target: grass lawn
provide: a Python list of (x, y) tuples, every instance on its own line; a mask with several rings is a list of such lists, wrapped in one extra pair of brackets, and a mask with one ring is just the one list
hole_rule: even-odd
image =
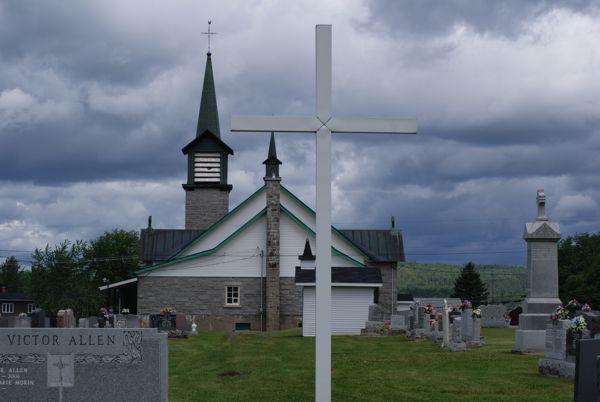
[[(337, 401), (522, 401), (571, 401), (573, 397), (573, 381), (540, 376), (537, 372), (537, 361), (541, 355), (519, 355), (510, 353), (514, 343), (514, 329), (482, 329), (487, 344), (481, 349), (470, 349), (464, 353), (451, 353), (430, 341), (410, 341), (403, 337), (334, 337), (332, 344), (333, 363), (332, 386), (332, 400)], [(298, 329), (276, 333), (205, 333), (186, 339), (169, 339), (169, 397), (171, 402), (198, 401), (314, 401), (314, 338), (302, 338)]]

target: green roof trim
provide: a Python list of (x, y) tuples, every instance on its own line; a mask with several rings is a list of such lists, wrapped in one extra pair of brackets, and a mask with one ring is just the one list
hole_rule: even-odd
[(199, 241), (205, 237), (219, 226), (230, 218), (234, 213), (252, 200), (258, 196), (258, 194), (266, 189), (264, 185), (261, 187), (224, 216), (213, 224), (204, 232), (196, 238), (189, 243), (174, 255), (170, 259), (174, 259), (186, 251), (192, 246)]
[[(349, 245), (355, 249), (362, 255), (369, 260), (370, 257), (364, 252), (350, 239), (339, 230), (332, 225), (332, 230), (340, 237)], [(315, 211), (313, 210), (301, 200), (297, 197), (290, 191), (281, 184), (281, 189), (294, 201), (310, 213), (316, 217)]]
[(178, 258), (174, 258), (166, 262), (152, 266), (146, 267), (138, 270), (134, 272), (135, 275), (176, 264), (181, 262), (199, 257), (211, 254), (215, 252), (228, 243), (261, 217), (266, 213), (266, 207), (246, 222), (243, 225), (217, 245), (211, 249), (192, 254), (182, 257)]
[[(305, 224), (297, 217), (290, 211), (280, 204), (280, 209), (295, 222), (305, 230), (313, 236), (317, 236), (314, 230), (313, 230)], [(360, 267), (366, 267), (366, 265), (358, 261), (344, 253), (332, 246), (331, 251), (336, 255), (342, 257), (356, 265)], [(360, 254), (365, 255), (361, 250), (357, 249)]]

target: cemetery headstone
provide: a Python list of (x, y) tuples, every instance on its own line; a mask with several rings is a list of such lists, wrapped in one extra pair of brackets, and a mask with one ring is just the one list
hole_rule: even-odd
[(600, 402), (600, 339), (583, 339), (578, 342), (577, 350), (575, 378), (574, 397), (574, 402)]
[(31, 316), (32, 322), (31, 324), (32, 328), (42, 328), (47, 327), (46, 322), (46, 316), (44, 310), (40, 309), (35, 309), (37, 310), (34, 310)]
[(600, 311), (588, 311), (581, 313), (586, 323), (587, 328), (590, 332), (590, 336), (593, 338), (599, 336), (600, 336)]
[(481, 313), (481, 326), (485, 328), (502, 327), (507, 327), (508, 323), (505, 318), (506, 311), (506, 307), (503, 305), (480, 305)]
[(472, 334), (471, 339), (467, 342), (467, 346), (470, 347), (481, 347), (485, 344), (484, 343), (481, 337), (481, 319), (479, 318), (473, 318), (472, 321)]
[(443, 336), (442, 347), (447, 347), (449, 346), (450, 334), (450, 322), (448, 312), (448, 307), (447, 302), (448, 301), (444, 300), (443, 313), (442, 311), (443, 317), (442, 315), (443, 323)]
[(65, 326), (65, 312), (64, 310), (60, 310), (57, 312), (56, 319), (56, 328), (64, 328)]
[(396, 332), (405, 331), (407, 327), (406, 324), (406, 317), (405, 315), (397, 314), (392, 314), (391, 316), (391, 320), (390, 329), (392, 333)]
[(31, 318), (26, 316), (18, 316), (18, 317), (15, 322), (15, 327), (20, 328), (31, 328)]
[(549, 221), (545, 214), (545, 206), (546, 198), (544, 190), (537, 190), (538, 215), (536, 221), (525, 225), (523, 237), (527, 244), (527, 267), (528, 283), (527, 296), (522, 303), (523, 311), (519, 318), (519, 327), (515, 332), (515, 352), (543, 352), (545, 347), (545, 331), (548, 317), (561, 302), (558, 296), (558, 266), (557, 243), (561, 237), (559, 225)]
[(466, 351), (466, 344), (463, 340), (461, 333), (462, 324), (461, 321), (461, 317), (456, 317), (453, 324), (450, 325), (450, 338), (448, 347), (450, 351), (455, 352), (459, 352)]
[(81, 328), (88, 328), (90, 327), (88, 318), (87, 317), (83, 317), (78, 320), (78, 327)]
[(461, 332), (462, 338), (464, 342), (468, 342), (472, 340), (473, 336), (473, 321), (472, 312), (473, 312), (472, 308), (465, 308), (461, 314), (461, 326), (462, 324)]
[(383, 317), (384, 313), (382, 308), (380, 305), (375, 304), (375, 305), (369, 305), (368, 321), (383, 321)]
[(64, 312), (64, 328), (76, 328), (76, 321), (73, 310), (69, 308), (67, 308)]
[(167, 401), (167, 375), (168, 359), (166, 334), (160, 334), (154, 329), (94, 329), (90, 328), (70, 329), (38, 328), (2, 328), (0, 332), (0, 400), (15, 402), (46, 401)]
[(544, 357), (538, 361), (538, 370), (540, 374), (569, 378), (573, 378), (575, 374), (575, 367), (574, 356), (570, 356), (567, 351), (568, 333), (571, 324), (571, 320), (557, 320), (548, 322), (545, 337), (545, 346)]

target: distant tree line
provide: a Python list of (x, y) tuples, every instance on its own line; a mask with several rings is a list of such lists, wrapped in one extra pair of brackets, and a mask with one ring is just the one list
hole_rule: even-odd
[(37, 307), (53, 312), (69, 307), (81, 314), (91, 314), (96, 313), (107, 297), (98, 288), (106, 283), (112, 283), (129, 278), (138, 267), (138, 250), (139, 240), (137, 232), (117, 229), (102, 235), (90, 242), (78, 240), (74, 242), (66, 240), (52, 247), (48, 245), (43, 249), (36, 249), (32, 255), (32, 265), (30, 271), (23, 269), (16, 258), (10, 257), (0, 265), (0, 284), (7, 287), (10, 292), (23, 292), (33, 299)]
[(600, 233), (591, 235), (587, 233), (567, 237), (559, 242), (558, 251), (559, 275), (559, 291), (561, 300), (565, 303), (572, 299), (576, 299), (583, 303), (588, 303), (593, 309), (600, 310)]
[[(419, 297), (449, 297), (455, 293), (455, 283), (466, 266), (430, 263), (426, 264), (408, 262), (399, 264), (398, 273), (398, 292), (409, 294)], [(487, 293), (486, 302), (495, 303), (513, 304), (521, 300), (526, 292), (526, 271), (524, 267), (488, 264), (472, 264), (475, 271), (478, 275)]]

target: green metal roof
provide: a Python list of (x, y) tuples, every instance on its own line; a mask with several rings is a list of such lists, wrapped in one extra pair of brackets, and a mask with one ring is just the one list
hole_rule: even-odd
[(201, 101), (196, 136), (198, 137), (207, 130), (209, 131), (217, 137), (220, 138), (220, 131), (218, 111), (216, 97), (212, 67), (211, 56), (210, 51), (207, 56)]
[[(136, 275), (151, 271), (160, 268), (170, 266), (185, 261), (214, 253), (242, 232), (253, 223), (266, 213), (266, 208), (264, 208), (258, 213), (246, 222), (239, 228), (220, 243), (211, 249), (181, 257), (177, 257), (182, 253), (203, 238), (226, 220), (238, 209), (266, 188), (263, 186), (237, 207), (209, 228), (196, 239), (190, 243), (168, 261), (160, 264), (143, 268), (133, 272)], [(291, 212), (282, 205), (280, 205), (280, 210), (289, 217), (307, 232), (315, 237), (315, 232)], [(367, 267), (364, 264), (345, 254), (339, 250), (332, 246), (331, 249), (334, 254), (344, 258), (353, 264), (362, 267)], [(360, 249), (345, 237), (340, 236), (346, 241), (362, 255), (368, 257)], [(332, 227), (338, 234), (337, 230)]]

